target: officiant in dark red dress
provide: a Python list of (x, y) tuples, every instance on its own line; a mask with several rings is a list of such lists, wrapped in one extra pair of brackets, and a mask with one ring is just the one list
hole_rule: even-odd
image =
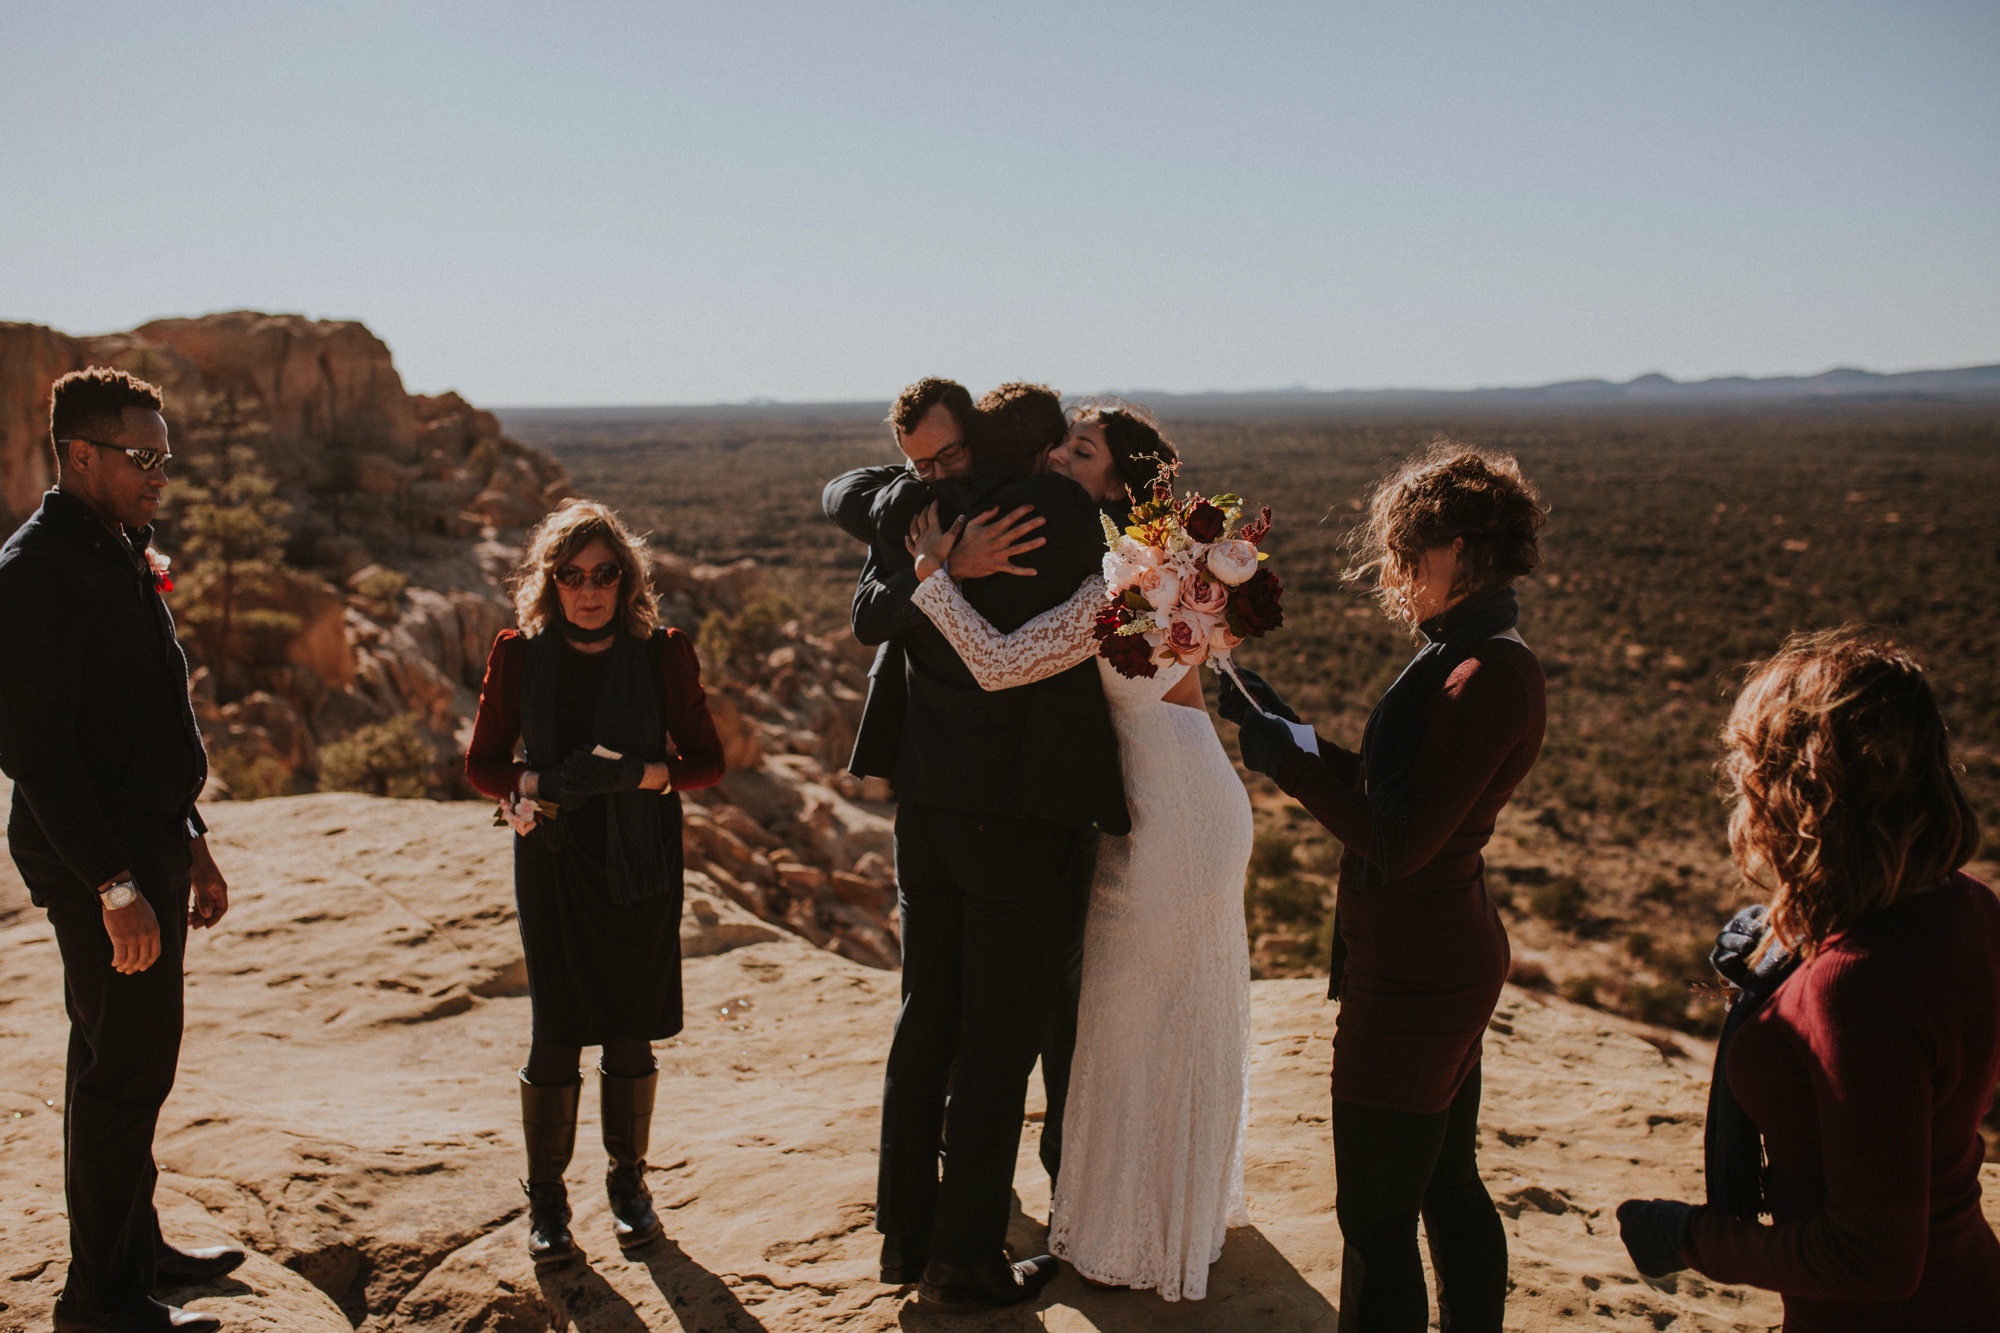
[(502, 803), (515, 830), (516, 896), (532, 1005), (533, 1041), (520, 1083), (528, 1164), (531, 1254), (539, 1264), (565, 1261), (576, 1253), (563, 1174), (572, 1155), (579, 1098), (581, 1047), (599, 1045), (602, 1124), (616, 1239), (629, 1250), (661, 1234), (643, 1176), (658, 1074), (650, 1043), (682, 1030), (679, 931), (682, 900), (681, 791), (713, 785), (723, 774), (722, 746), (707, 708), (694, 647), (685, 633), (660, 626), (639, 543), (604, 505), (573, 500), (537, 528), (513, 583), (519, 630), (499, 634), (489, 659), (465, 771), (476, 789)]

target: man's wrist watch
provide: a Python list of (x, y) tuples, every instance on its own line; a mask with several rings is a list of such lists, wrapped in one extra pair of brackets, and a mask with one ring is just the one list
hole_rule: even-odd
[(97, 891), (103, 906), (107, 910), (118, 910), (126, 907), (136, 900), (138, 893), (135, 883), (131, 875), (127, 874)]

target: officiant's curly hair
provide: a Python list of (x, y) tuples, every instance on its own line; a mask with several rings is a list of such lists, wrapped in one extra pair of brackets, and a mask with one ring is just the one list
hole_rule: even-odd
[(564, 501), (530, 533), (523, 559), (509, 578), (509, 588), (522, 633), (531, 638), (559, 620), (561, 607), (554, 574), (594, 540), (604, 540), (621, 569), (620, 608), (624, 629), (636, 638), (648, 639), (660, 622), (647, 568), (645, 539), (631, 533), (613, 509), (599, 502), (573, 498)]
[(1428, 551), (1463, 538), (1455, 595), (1474, 596), (1533, 572), (1540, 562), (1539, 534), (1547, 514), (1540, 497), (1512, 455), (1484, 451), (1452, 440), (1440, 439), (1378, 482), (1365, 503), (1362, 522), (1347, 537), (1354, 559), (1343, 579), (1372, 584), (1371, 591), (1392, 619), (1408, 620), (1401, 587)]
[(1725, 753), (1718, 766), (1733, 805), (1728, 826), (1732, 858), (1746, 881), (1769, 893), (1773, 940), (1809, 957), (1832, 934), (1910, 895), (1938, 885), (1978, 853), (1981, 827), (1953, 772), (1948, 733), (1921, 664), (1903, 647), (1877, 632), (1851, 627), (1792, 635), (1774, 656), (1752, 669), (1721, 733)]

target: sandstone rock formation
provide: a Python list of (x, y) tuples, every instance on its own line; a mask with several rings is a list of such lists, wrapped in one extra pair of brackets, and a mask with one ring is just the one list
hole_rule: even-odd
[[(945, 1327), (906, 1291), (875, 1284), (870, 1216), (882, 1060), (897, 1007), (896, 979), (753, 921), (696, 873), (683, 923), (688, 1030), (666, 1044), (650, 1178), (670, 1239), (628, 1258), (617, 1252), (601, 1191), (593, 1098), (587, 1098), (571, 1184), (586, 1263), (541, 1275), (525, 1260), (515, 1075), (528, 1035), (506, 836), (484, 806), (331, 794), (213, 806), (215, 849), (235, 888), (230, 918), (190, 947), (189, 1019), (180, 1080), (161, 1120), (161, 1200), (169, 1234), (187, 1243), (237, 1241), (258, 1252), (237, 1278), (180, 1297), (242, 1329), (431, 1331), (856, 1330)], [(1652, 1285), (1634, 1275), (1617, 1240), (1610, 1210), (1628, 1194), (1697, 1197), (1708, 1046), (1510, 987), (1488, 1038), (1481, 1163), (1505, 1219), (1514, 1264), (1509, 1329), (1772, 1330), (1780, 1320), (1775, 1297), (1686, 1276)], [(1146, 1294), (1092, 1291), (1065, 1274), (1031, 1310), (950, 1319), (962, 1330), (1332, 1330), (1340, 1281), (1325, 1076), (1333, 1011), (1312, 981), (1256, 982), (1248, 1191), (1253, 1225), (1232, 1232), (1206, 1301), (1169, 1306)], [(59, 965), (48, 927), (0, 859), (0, 1193), (0, 1333), (43, 1328), (66, 1268), (59, 1151), (64, 1026)], [(1016, 1245), (1042, 1244), (1049, 1194), (1034, 1155), (1042, 1104), (1033, 1100), (1017, 1176)], [(2000, 1213), (2000, 1167), (1987, 1167), (1987, 1209)]]

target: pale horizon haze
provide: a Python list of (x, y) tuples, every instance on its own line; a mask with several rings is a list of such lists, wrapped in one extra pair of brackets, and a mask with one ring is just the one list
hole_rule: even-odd
[(884, 398), (918, 375), (1044, 380), (1066, 391), (1491, 386), (1590, 377), (1810, 374), (1841, 365), (1888, 371), (2000, 362), (2000, 10), (1990, 3), (1806, 4), (642, 4), (42, 5), (0, 3), (0, 317), (97, 334), (164, 316), (247, 308), (362, 320), (390, 345), (409, 388), (511, 406)]

